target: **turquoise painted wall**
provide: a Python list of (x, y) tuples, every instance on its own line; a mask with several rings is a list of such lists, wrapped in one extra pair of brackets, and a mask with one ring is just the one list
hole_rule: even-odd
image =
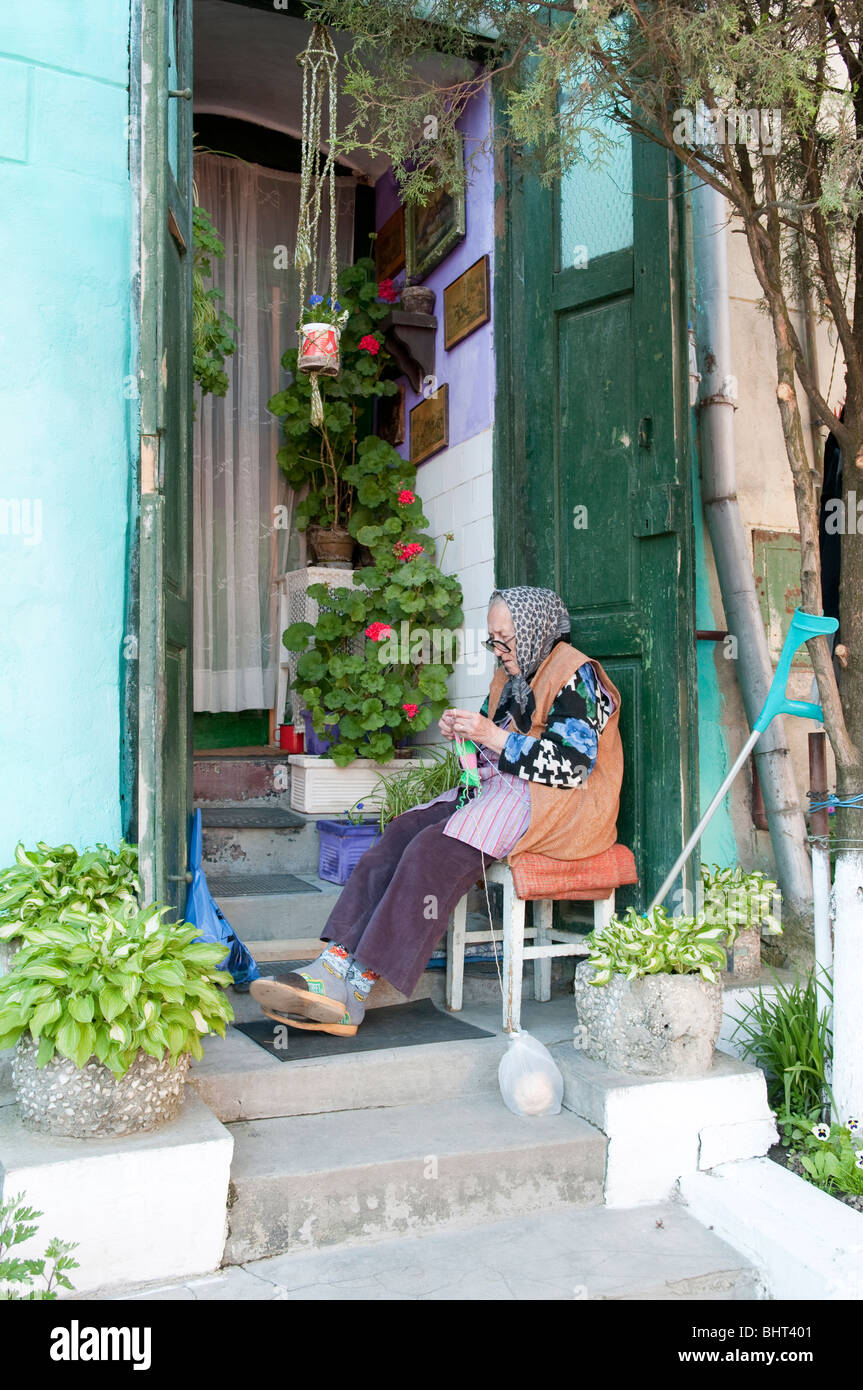
[(132, 197), (128, 166), (129, 10), (122, 0), (31, 0), (4, 6), (0, 35), (0, 262), (3, 268), (3, 308), (0, 335), (0, 416), (4, 423), (0, 477), (0, 607), (3, 653), (0, 701), (0, 864), (9, 863), (17, 839), (86, 844), (120, 838), (120, 684), (128, 546), (128, 505), (135, 407), (131, 341)]

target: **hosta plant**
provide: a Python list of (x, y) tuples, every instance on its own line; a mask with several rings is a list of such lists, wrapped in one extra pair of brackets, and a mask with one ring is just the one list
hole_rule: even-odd
[(641, 915), (632, 907), (620, 916), (614, 916), (608, 924), (588, 934), (589, 957), (594, 969), (591, 983), (598, 986), (607, 985), (616, 972), (630, 980), (643, 975), (664, 973), (683, 974), (699, 974), (708, 981), (715, 982), (726, 961), (722, 943), (726, 935), (725, 926), (711, 925), (692, 917), (669, 917), (664, 908), (657, 906), (648, 915)]
[(0, 978), (0, 1049), (12, 1047), (26, 1030), (38, 1042), (37, 1065), (44, 1068), (58, 1052), (83, 1069), (92, 1055), (121, 1079), (135, 1060), (139, 1050), (161, 1061), (167, 1054), (172, 1067), (184, 1053), (202, 1057), (201, 1036), (213, 1030), (221, 1035), (234, 1014), (221, 986), (231, 984), (231, 975), (217, 968), (225, 953), (224, 946), (200, 943), (198, 926), (165, 922), (166, 909), (153, 905), (130, 916), (68, 905), (55, 912), (54, 920), (17, 928), (23, 943), (7, 975)]
[(103, 844), (81, 852), (69, 843), (55, 848), (39, 841), (34, 849), (25, 849), (22, 842), (16, 847), (14, 864), (0, 871), (0, 940), (10, 940), (23, 934), (24, 929), (56, 922), (59, 911), (70, 910), (80, 916), (95, 912), (107, 912), (117, 916), (133, 915), (138, 909), (138, 850), (122, 841), (116, 851)]
[(703, 902), (698, 915), (711, 925), (725, 924), (727, 928), (727, 946), (733, 945), (741, 929), (759, 926), (765, 934), (776, 935), (782, 932), (781, 923), (775, 914), (782, 899), (777, 883), (759, 871), (745, 872), (740, 866), (723, 868), (701, 864)]

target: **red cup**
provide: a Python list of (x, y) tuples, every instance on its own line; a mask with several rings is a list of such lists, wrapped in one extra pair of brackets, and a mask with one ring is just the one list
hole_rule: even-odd
[(304, 749), (304, 732), (296, 729), (290, 724), (281, 724), (279, 731), (279, 745), (281, 749), (290, 753), (302, 753)]

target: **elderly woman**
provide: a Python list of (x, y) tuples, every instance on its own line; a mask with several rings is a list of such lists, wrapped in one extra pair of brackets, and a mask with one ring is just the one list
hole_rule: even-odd
[(480, 714), (454, 708), (444, 712), (439, 725), (444, 738), (467, 737), (479, 746), (480, 787), (456, 788), (391, 820), (381, 839), (360, 858), (321, 934), (328, 947), (304, 970), (252, 983), (251, 992), (268, 1015), (295, 1027), (351, 1036), (362, 1021), (371, 988), (382, 975), (406, 995), (411, 995), (458, 901), (493, 860), (534, 852), (564, 860), (588, 858), (615, 843), (623, 760), (618, 725), (620, 695), (600, 665), (569, 643), (569, 615), (558, 595), (544, 588), (517, 587), (493, 592), (489, 605), (487, 646), (500, 662)]

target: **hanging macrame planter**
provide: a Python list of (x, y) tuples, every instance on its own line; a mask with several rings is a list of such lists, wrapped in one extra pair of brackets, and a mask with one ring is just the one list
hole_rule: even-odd
[[(339, 337), (349, 312), (340, 310), (337, 298), (336, 204), (334, 149), (336, 134), (336, 71), (338, 59), (330, 34), (324, 25), (315, 23), (307, 49), (296, 59), (303, 69), (301, 182), (300, 209), (294, 262), (300, 274), (300, 309), (298, 370), (309, 374), (311, 381), (311, 423), (319, 428), (323, 423), (323, 407), (319, 384), (320, 375), (337, 376), (340, 370)], [(325, 191), (329, 200), (329, 298), (314, 292), (306, 301), (306, 281), (309, 265), (314, 276), (318, 267), (318, 243), (322, 204)], [(325, 96), (327, 101), (326, 159), (321, 169), (319, 154), (324, 133), (322, 128)]]

